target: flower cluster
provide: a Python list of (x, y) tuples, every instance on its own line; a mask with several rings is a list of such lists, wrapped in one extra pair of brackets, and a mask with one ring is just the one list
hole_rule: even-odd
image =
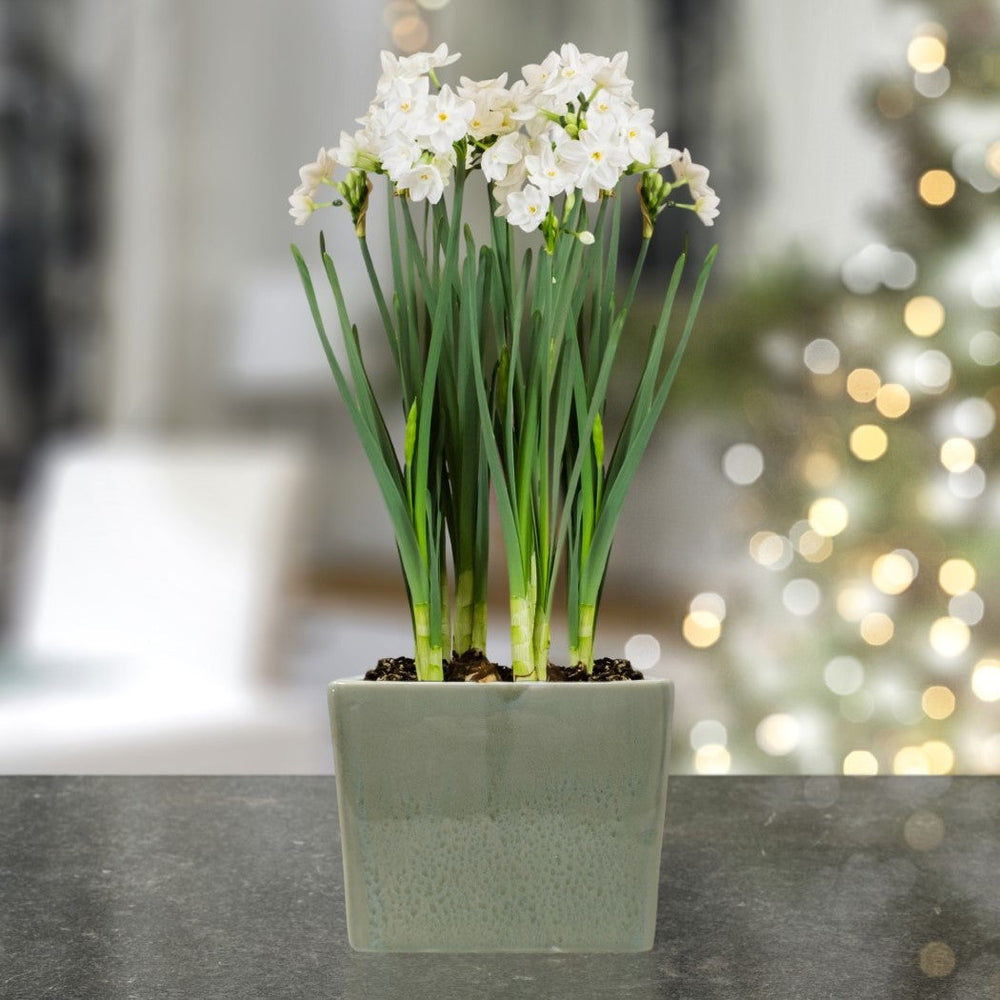
[[(449, 651), (461, 659), (486, 649), (491, 510), (495, 509), (507, 564), (512, 675), (519, 680), (546, 680), (555, 594), (565, 595), (569, 662), (593, 670), (595, 623), (614, 533), (633, 476), (665, 403), (691, 332), (716, 252), (709, 251), (688, 299), (688, 315), (678, 330), (671, 319), (687, 255), (682, 253), (673, 267), (624, 420), (606, 423), (608, 388), (659, 215), (669, 206), (685, 207), (710, 226), (718, 213), (718, 199), (708, 184), (708, 171), (654, 129), (653, 112), (634, 101), (625, 53), (601, 58), (565, 44), (508, 86), (507, 76), (477, 81), (462, 76), (453, 88), (437, 76), (458, 58), (445, 47), (401, 58), (384, 52), (376, 94), (357, 130), (301, 168), (290, 211), (299, 225), (324, 203), (347, 206), (396, 372), (406, 430), (394, 441), (365, 364), (369, 342), (352, 322), (337, 265), (319, 238), (323, 272), (335, 301), (345, 367), (330, 340), (308, 267), (299, 249), (292, 247), (314, 322), (337, 385), (369, 459), (392, 523), (410, 606), (417, 676), (439, 681)], [(637, 181), (643, 233), (627, 284), (616, 282), (624, 198), (612, 197), (629, 174)], [(373, 173), (387, 178), (388, 286), (368, 247), (366, 224)], [(481, 174), (492, 218), (479, 239), (462, 218), (471, 173)], [(516, 230), (540, 234), (546, 253), (515, 253)], [(332, 192), (330, 202), (316, 201), (324, 187)]]
[[(655, 132), (652, 109), (641, 107), (632, 96), (633, 82), (627, 75), (627, 53), (620, 53), (611, 58), (585, 53), (569, 42), (540, 62), (523, 67), (523, 77), (507, 87), (507, 74), (480, 82), (462, 76), (456, 89), (440, 84), (436, 71), (460, 58), (443, 44), (433, 51), (400, 58), (385, 51), (375, 97), (354, 135), (342, 131), (338, 147), (319, 150), (316, 161), (300, 168), (300, 183), (289, 200), (296, 223), (303, 224), (317, 207), (337, 202), (316, 202), (317, 191), (325, 184), (338, 191), (362, 227), (368, 188), (357, 176), (371, 172), (385, 174), (412, 201), (439, 203), (461, 159), (464, 168), (479, 167), (492, 188), (496, 214), (524, 231), (558, 231), (559, 217), (552, 204), (557, 197), (579, 195), (587, 202), (596, 202), (626, 175), (639, 173), (643, 215), (649, 229), (662, 209), (671, 205), (692, 209), (705, 225), (713, 225), (720, 201), (708, 183), (708, 170), (692, 162), (688, 151), (671, 148), (667, 134)], [(687, 186), (691, 202), (675, 201), (676, 190)], [(334, 171), (338, 165), (349, 171), (346, 181), (334, 181)], [(673, 180), (666, 180), (659, 172), (670, 166)]]

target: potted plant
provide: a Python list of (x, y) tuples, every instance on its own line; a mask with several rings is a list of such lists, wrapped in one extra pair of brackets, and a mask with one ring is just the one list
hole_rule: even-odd
[[(320, 236), (321, 270), (333, 294), (346, 364), (337, 358), (304, 256), (292, 247), (321, 344), (391, 515), (415, 635), (412, 661), (383, 660), (371, 679), (411, 671), (418, 684), (336, 682), (330, 692), (350, 939), (355, 948), (399, 950), (641, 950), (652, 945), (665, 798), (672, 687), (665, 679), (594, 685), (594, 679), (639, 676), (625, 667), (594, 660), (594, 635), (611, 544), (628, 489), (669, 393), (691, 331), (715, 253), (712, 249), (698, 274), (683, 320), (672, 323), (685, 256), (673, 266), (626, 416), (613, 431), (605, 425), (609, 384), (657, 220), (666, 208), (686, 209), (710, 226), (719, 210), (705, 170), (653, 129), (653, 112), (634, 101), (626, 54), (600, 58), (566, 43), (508, 87), (507, 78), (442, 84), (438, 73), (459, 58), (446, 48), (402, 58), (384, 52), (376, 96), (356, 131), (303, 167), (289, 209), (298, 225), (329, 204), (348, 209), (397, 378), (405, 432), (394, 442), (367, 370), (363, 335), (352, 322), (335, 263)], [(485, 659), (491, 495), (499, 521), (509, 588), (510, 666), (498, 668)], [(635, 180), (643, 229), (635, 265), (624, 284), (617, 274), (625, 178)], [(366, 239), (374, 176), (384, 176), (389, 240), (388, 275), (380, 274)], [(562, 573), (567, 596), (568, 667), (549, 664), (554, 596)], [(478, 234), (467, 220), (467, 194), (487, 199), (489, 221)], [(448, 678), (502, 683), (439, 683)]]

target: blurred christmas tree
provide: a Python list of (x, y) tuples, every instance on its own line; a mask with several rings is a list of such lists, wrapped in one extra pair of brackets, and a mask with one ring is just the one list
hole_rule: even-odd
[(736, 517), (747, 530), (749, 571), (723, 595), (700, 595), (684, 624), (685, 637), (721, 665), (742, 719), (702, 719), (691, 734), (683, 769), (847, 773), (930, 773), (1000, 771), (1000, 476), (995, 425), (1000, 399), (1000, 20), (994, 3), (961, 1), (939, 5), (937, 22), (918, 25), (906, 51), (907, 76), (873, 83), (869, 108), (896, 145), (905, 199), (883, 207), (884, 244), (867, 245), (845, 263), (837, 290), (803, 274), (790, 274), (741, 303), (738, 320), (728, 323), (726, 350), (742, 359), (735, 367), (745, 430), (722, 457), (725, 473), (740, 489)]

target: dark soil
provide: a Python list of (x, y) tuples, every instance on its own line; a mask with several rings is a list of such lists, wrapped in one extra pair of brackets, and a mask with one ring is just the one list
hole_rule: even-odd
[[(595, 660), (593, 672), (589, 676), (581, 665), (566, 667), (549, 664), (547, 682), (611, 682), (643, 679), (642, 673), (634, 669), (628, 660), (619, 658), (602, 658)], [(446, 661), (444, 665), (444, 681), (449, 682), (513, 682), (513, 674), (510, 667), (494, 664), (478, 651), (469, 651)], [(417, 678), (414, 660), (410, 657), (382, 658), (376, 666), (365, 674), (365, 680), (384, 681), (416, 682)]]

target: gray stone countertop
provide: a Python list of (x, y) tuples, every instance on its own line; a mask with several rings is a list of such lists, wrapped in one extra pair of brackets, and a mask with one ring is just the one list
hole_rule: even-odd
[(262, 998), (504, 1000), (695, 998), (793, 1000), (820, 998), (1000, 998), (1000, 777), (676, 777), (669, 788), (656, 947), (640, 955), (370, 955), (351, 952), (346, 936), (333, 777), (0, 777), (0, 996), (5, 1000), (39, 1000), (48, 996), (78, 1000)]

